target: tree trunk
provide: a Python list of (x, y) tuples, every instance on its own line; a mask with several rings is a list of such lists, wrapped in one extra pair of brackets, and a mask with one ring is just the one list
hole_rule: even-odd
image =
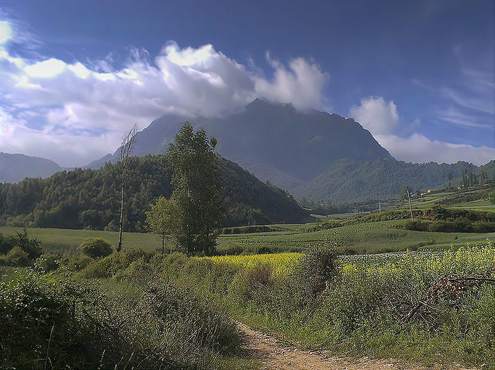
[(119, 228), (119, 239), (117, 249), (118, 252), (120, 252), (122, 248), (122, 239), (123, 231), (124, 211), (124, 176), (122, 173), (121, 193), (120, 215)]
[(162, 234), (162, 255), (164, 254), (165, 250), (165, 234)]

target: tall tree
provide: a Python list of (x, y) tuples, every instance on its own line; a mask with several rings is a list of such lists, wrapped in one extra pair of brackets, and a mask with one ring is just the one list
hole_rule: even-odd
[(161, 236), (161, 243), (162, 253), (165, 253), (165, 240), (168, 234), (172, 236), (176, 234), (177, 223), (178, 219), (178, 210), (174, 201), (161, 196), (156, 201), (151, 208), (146, 214), (146, 221), (150, 230)]
[(208, 138), (204, 130), (195, 131), (190, 123), (185, 123), (177, 135), (174, 143), (170, 145), (167, 155), (172, 171), (173, 200), (176, 204), (178, 209), (178, 220), (176, 232), (176, 237), (180, 247), (184, 249), (188, 254), (204, 254), (209, 255), (214, 253), (218, 234), (218, 228), (224, 216), (218, 158), (215, 152), (216, 140)]
[(122, 247), (122, 241), (124, 221), (125, 197), (125, 189), (128, 173), (129, 159), (132, 153), (135, 142), (137, 130), (135, 125), (123, 138), (119, 152), (121, 181), (121, 194), (120, 207), (119, 230), (119, 236), (117, 248), (116, 247), (117, 251), (121, 251)]

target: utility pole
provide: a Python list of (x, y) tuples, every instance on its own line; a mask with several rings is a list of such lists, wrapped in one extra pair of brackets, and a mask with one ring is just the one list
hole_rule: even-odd
[(409, 189), (407, 186), (407, 193), (409, 205), (411, 220), (413, 220), (414, 219), (413, 214), (413, 212), (411, 202), (411, 198)]

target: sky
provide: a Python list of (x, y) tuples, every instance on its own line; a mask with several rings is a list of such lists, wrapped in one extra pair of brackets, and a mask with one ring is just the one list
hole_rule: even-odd
[(196, 116), (220, 116), (239, 109), (258, 96), (276, 102), (292, 103), (298, 110), (317, 109), (354, 118), (373, 134), (378, 141), (398, 159), (415, 162), (433, 161), (451, 163), (462, 159), (479, 165), (495, 158), (495, 2), (491, 0), (421, 0), (413, 1), (379, 0), (305, 1), (173, 0), (164, 1), (98, 0), (0, 0), (0, 152), (19, 153), (49, 158), (66, 167), (82, 166), (116, 149), (124, 134), (135, 124), (141, 129), (166, 112), (176, 112), (192, 119)]

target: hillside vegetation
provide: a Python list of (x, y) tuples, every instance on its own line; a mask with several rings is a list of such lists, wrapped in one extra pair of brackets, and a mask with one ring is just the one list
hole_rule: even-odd
[[(98, 170), (77, 170), (60, 172), (47, 179), (27, 179), (17, 184), (0, 184), (0, 220), (4, 223), (21, 226), (26, 225), (39, 227), (80, 228), (115, 230), (118, 226), (120, 173), (117, 165), (109, 164)], [(263, 183), (231, 161), (220, 160), (220, 169), (224, 203), (226, 207), (226, 216), (223, 222), (224, 226), (244, 225), (248, 224), (291, 223), (304, 222), (308, 217), (306, 213), (289, 194), (273, 186)], [(145, 214), (151, 202), (161, 195), (169, 197), (171, 193), (169, 166), (163, 156), (148, 156), (141, 158), (132, 158), (129, 170), (127, 189), (129, 196), (126, 206), (126, 231), (145, 231)]]
[[(382, 147), (368, 131), (352, 119), (314, 110), (304, 112), (299, 111), (289, 104), (279, 104), (257, 99), (238, 112), (219, 118), (196, 117), (193, 122), (193, 126), (204, 128), (210, 136), (214, 136), (219, 140), (218, 151), (224, 157), (237, 163), (264, 181), (268, 181), (288, 191), (298, 198), (339, 204), (398, 198), (405, 186), (422, 191), (443, 187), (448, 185), (457, 186), (462, 183), (463, 176), (479, 175), (483, 171), (490, 180), (495, 179), (495, 161), (480, 167), (464, 162), (452, 164), (425, 163), (421, 164), (397, 161)], [(177, 115), (166, 114), (153, 122), (137, 135), (135, 154), (139, 156), (164, 152), (175, 137), (185, 118)], [(118, 151), (90, 164), (94, 167), (102, 166), (106, 162), (117, 161)]]

